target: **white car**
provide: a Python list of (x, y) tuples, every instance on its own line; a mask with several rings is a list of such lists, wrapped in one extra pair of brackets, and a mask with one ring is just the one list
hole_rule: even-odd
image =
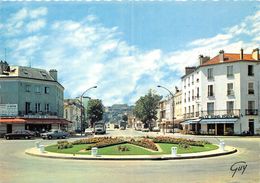
[(89, 128), (88, 128), (86, 129), (85, 130), (85, 136), (92, 135), (93, 135), (93, 129)]

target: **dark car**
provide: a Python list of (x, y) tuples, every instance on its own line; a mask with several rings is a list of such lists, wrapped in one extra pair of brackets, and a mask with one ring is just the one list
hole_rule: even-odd
[(34, 137), (35, 137), (35, 133), (28, 130), (18, 130), (16, 131), (12, 132), (14, 133), (9, 133), (5, 134), (5, 137), (7, 140), (12, 139), (30, 139)]

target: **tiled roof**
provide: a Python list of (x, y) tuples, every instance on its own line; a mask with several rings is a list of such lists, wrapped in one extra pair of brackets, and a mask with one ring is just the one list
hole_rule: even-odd
[[(223, 63), (227, 63), (232, 62), (241, 61), (240, 56), (240, 54), (226, 53), (224, 53), (224, 62), (220, 62), (220, 60), (219, 55), (218, 55), (214, 57), (208, 61), (202, 64), (201, 66), (213, 65)], [(259, 60), (255, 60), (252, 56), (252, 54), (243, 54), (243, 59), (241, 60), (248, 61), (259, 62)]]

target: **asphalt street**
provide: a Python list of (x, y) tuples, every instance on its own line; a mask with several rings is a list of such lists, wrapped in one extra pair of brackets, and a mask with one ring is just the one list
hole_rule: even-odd
[[(102, 183), (106, 182), (111, 183), (142, 183), (147, 182), (151, 183), (155, 182), (162, 183), (189, 182), (195, 183), (210, 182), (227, 182), (231, 183), (240, 182), (260, 182), (260, 137), (218, 137), (220, 138), (210, 137), (186, 136), (187, 138), (200, 139), (205, 139), (217, 144), (219, 139), (224, 140), (227, 145), (233, 146), (238, 149), (238, 153), (219, 157), (197, 159), (185, 160), (157, 161), (97, 161), (69, 160), (53, 159), (30, 156), (24, 153), (25, 149), (30, 148), (35, 146), (35, 142), (40, 140), (10, 140), (0, 139), (0, 183), (84, 183)], [(109, 130), (107, 135), (116, 136), (132, 136), (159, 135), (155, 133), (146, 133), (127, 129), (126, 131), (122, 130)], [(43, 140), (42, 144), (53, 144), (57, 140)], [(244, 163), (233, 164), (243, 161)], [(229, 170), (233, 166), (233, 171)], [(233, 172), (237, 170), (235, 174)]]

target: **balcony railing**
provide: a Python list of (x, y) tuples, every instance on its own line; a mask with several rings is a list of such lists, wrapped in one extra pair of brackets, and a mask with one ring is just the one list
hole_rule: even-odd
[(245, 115), (258, 115), (258, 109), (246, 109), (245, 111)]
[(185, 114), (184, 115), (184, 119), (194, 118), (192, 117), (194, 117), (194, 113), (187, 113)]
[(201, 117), (204, 118), (239, 118), (240, 116), (240, 110), (238, 109), (230, 109), (226, 110), (213, 110), (205, 111), (201, 111)]
[(34, 118), (56, 118), (57, 116), (57, 112), (42, 112), (40, 111), (36, 113), (37, 112), (30, 111), (26, 113), (25, 111), (18, 111), (18, 115), (19, 117)]

